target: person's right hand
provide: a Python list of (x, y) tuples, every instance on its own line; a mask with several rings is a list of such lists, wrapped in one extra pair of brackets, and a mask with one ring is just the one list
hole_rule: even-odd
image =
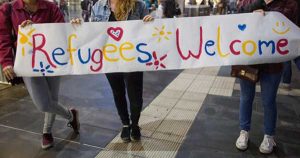
[(16, 77), (16, 75), (14, 71), (12, 66), (8, 66), (4, 68), (3, 71), (4, 75), (8, 81), (15, 79), (13, 78)]
[(265, 15), (265, 11), (262, 9), (257, 9), (259, 10), (254, 10), (253, 13), (259, 13), (263, 15), (264, 16)]
[(267, 5), (273, 1), (274, 0), (264, 0)]
[(150, 22), (154, 20), (154, 18), (150, 15), (146, 15), (143, 19), (144, 22)]

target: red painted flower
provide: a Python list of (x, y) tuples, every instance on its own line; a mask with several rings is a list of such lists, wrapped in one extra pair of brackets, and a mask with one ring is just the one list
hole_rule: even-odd
[(155, 67), (156, 71), (159, 67), (166, 68), (166, 67), (162, 62), (167, 56), (167, 54), (164, 55), (158, 59), (155, 51), (153, 51), (153, 55), (152, 53), (154, 60), (154, 62), (149, 62), (145, 64), (148, 66), (152, 66), (152, 65)]

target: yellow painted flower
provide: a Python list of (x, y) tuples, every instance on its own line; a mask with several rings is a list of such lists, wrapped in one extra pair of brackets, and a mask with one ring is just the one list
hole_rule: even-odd
[(163, 39), (169, 40), (168, 35), (172, 34), (172, 32), (167, 32), (165, 29), (165, 25), (163, 25), (161, 29), (160, 29), (156, 27), (155, 28), (156, 32), (155, 30), (155, 33), (152, 34), (153, 37), (158, 37), (158, 42), (159, 42)]

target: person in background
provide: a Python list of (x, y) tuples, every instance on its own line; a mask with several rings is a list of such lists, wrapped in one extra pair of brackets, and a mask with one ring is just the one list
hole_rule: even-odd
[[(292, 61), (288, 61), (284, 63), (284, 67), (283, 71), (282, 82), (280, 86), (280, 87), (285, 89), (289, 91), (290, 90), (291, 90), (292, 71)], [(300, 57), (296, 57), (298, 58), (294, 59), (294, 62), (299, 72), (300, 70)], [(300, 17), (298, 13), (298, 17), (296, 25), (297, 24), (300, 28)], [(298, 11), (300, 11), (300, 0), (297, 0), (298, 4)]]
[(59, 7), (64, 16), (66, 15), (69, 16), (68, 5), (66, 0), (60, 0), (59, 5)]
[(93, 6), (98, 0), (83, 0), (81, 1), (82, 17), (84, 22), (89, 22), (90, 20), (92, 8)]
[[(292, 74), (292, 61), (288, 61), (284, 63), (283, 74), (282, 78), (282, 82), (280, 86), (280, 87), (289, 91), (293, 89), (291, 88)], [(300, 71), (300, 57), (296, 57), (298, 58), (294, 59), (294, 63), (296, 64), (298, 71)]]
[(147, 9), (150, 9), (152, 5), (150, 1), (151, 0), (143, 0), (145, 4)]
[[(281, 79), (282, 71), (283, 66), (282, 63), (274, 63), (270, 64), (251, 65), (259, 70), (260, 83), (261, 87), (261, 94), (262, 102), (264, 109), (264, 137), (262, 142), (259, 148), (259, 151), (264, 154), (270, 154), (273, 150), (276, 145), (274, 138), (276, 126), (277, 116), (277, 111), (276, 98), (279, 85)], [(236, 147), (240, 150), (246, 150), (248, 147), (249, 135), (251, 123), (252, 109), (253, 102), (255, 94), (255, 88), (256, 84), (250, 81), (244, 79), (240, 79), (241, 94), (240, 97), (240, 127), (241, 129), (240, 134), (236, 142)], [(295, 22), (298, 17), (299, 13), (297, 10), (297, 2), (294, 0), (243, 0), (238, 2), (238, 8), (239, 12), (259, 12), (264, 15), (264, 11), (277, 11), (283, 14), (292, 21)]]
[(158, 1), (156, 0), (142, 0), (145, 2), (146, 8), (147, 8), (149, 12), (151, 12), (155, 10), (157, 8), (158, 4), (157, 5)]
[[(14, 53), (14, 48), (16, 48), (16, 39), (18, 31), (18, 26), (25, 27), (34, 23), (63, 23), (64, 19), (62, 14), (57, 6), (53, 3), (46, 0), (16, 0), (12, 2), (3, 4), (0, 8), (0, 63), (3, 69), (3, 72), (7, 80), (13, 80), (16, 76), (13, 69)], [(51, 129), (52, 130), (56, 115), (63, 117), (69, 121), (68, 126), (72, 127), (75, 133), (78, 133), (80, 128), (78, 111), (72, 108), (68, 109), (62, 106), (58, 102), (58, 95), (60, 79), (59, 77), (23, 77), (27, 89), (36, 108), (45, 113), (44, 125), (41, 145), (43, 149), (46, 149), (52, 147), (54, 143)]]
[(237, 10), (237, 0), (229, 0), (229, 4), (227, 5), (228, 9), (227, 10), (229, 11), (226, 11), (230, 14), (234, 14)]
[(154, 17), (158, 19), (163, 18), (173, 18), (178, 16), (181, 15), (181, 11), (179, 7), (179, 5), (176, 0), (160, 0), (159, 2), (158, 9), (152, 13), (150, 14)]
[(221, 15), (225, 13), (225, 8), (227, 7), (227, 3), (226, 0), (213, 0), (213, 13), (216, 14)]

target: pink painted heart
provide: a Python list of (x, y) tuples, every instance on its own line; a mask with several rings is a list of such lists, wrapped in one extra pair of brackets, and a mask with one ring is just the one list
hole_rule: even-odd
[(121, 37), (122, 39), (123, 33), (123, 29), (119, 27), (113, 28), (115, 27), (111, 27), (109, 28), (108, 28), (107, 32), (109, 36), (113, 38), (114, 40), (119, 41), (120, 41)]

